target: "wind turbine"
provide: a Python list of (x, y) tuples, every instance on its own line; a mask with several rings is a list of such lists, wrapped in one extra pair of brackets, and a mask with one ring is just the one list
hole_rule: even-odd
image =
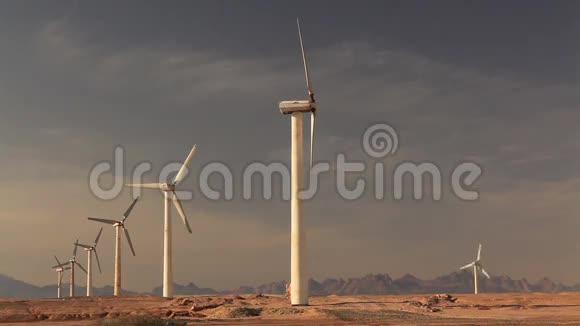
[(185, 177), (187, 173), (187, 167), (193, 156), (197, 147), (195, 144), (171, 183), (157, 183), (135, 184), (125, 184), (129, 187), (155, 189), (161, 189), (164, 193), (164, 248), (163, 271), (163, 297), (173, 297), (172, 254), (172, 231), (170, 211), (170, 201), (172, 201), (189, 233), (193, 233), (191, 229), (181, 203), (176, 193), (176, 187)]
[[(123, 230), (126, 238), (132, 253), (135, 257), (135, 253), (128, 230), (125, 226), (125, 222), (138, 200), (139, 198), (138, 196), (132, 203), (122, 216), (124, 217), (120, 221), (116, 220), (95, 218), (89, 217), (89, 220), (95, 221), (111, 225), (115, 228), (115, 262), (114, 285), (114, 295), (117, 296), (121, 294), (121, 227)], [(95, 242), (95, 247), (100, 235), (100, 231), (98, 236)], [(97, 258), (97, 264), (98, 262), (98, 255)], [(100, 269), (100, 263), (99, 265), (99, 271)], [(96, 256), (96, 249), (95, 254)]]
[(479, 244), (476, 260), (464, 266), (460, 267), (460, 270), (462, 270), (473, 267), (474, 281), (474, 293), (478, 295), (478, 269), (481, 271), (483, 275), (490, 279), (490, 275), (485, 271), (481, 262), (480, 263), (482, 246), (483, 245)]
[(318, 107), (315, 100), (309, 75), (307, 60), (303, 44), (299, 20), (297, 18), (297, 24), (306, 82), (309, 98), (306, 100), (300, 100), (280, 101), (279, 106), (280, 112), (284, 115), (291, 115), (291, 278), (290, 293), (292, 305), (308, 305), (308, 298), (309, 294), (308, 285), (308, 279), (306, 261), (306, 236), (301, 211), (301, 200), (299, 197), (299, 193), (302, 187), (303, 173), (303, 113), (310, 113), (311, 130), (310, 141), (310, 168), (312, 168), (313, 160), (314, 133), (316, 112)]
[(75, 243), (73, 254), (73, 256), (71, 260), (69, 260), (71, 270), (70, 275), (70, 297), (74, 297), (75, 295), (75, 267), (77, 264), (79, 268), (86, 273), (87, 273), (86, 269), (79, 263), (76, 260), (76, 256), (78, 245), (78, 238)]
[(87, 296), (93, 296), (92, 279), (92, 253), (94, 252), (97, 263), (98, 268), (100, 273), (102, 273), (100, 264), (97, 251), (95, 250), (103, 229), (102, 226), (97, 236), (93, 245), (92, 246), (83, 244), (76, 243), (76, 247), (77, 246), (84, 248), (87, 253), (88, 262), (87, 267), (88, 271), (87, 276), (86, 290)]
[(52, 267), (57, 273), (57, 298), (61, 298), (61, 287), (63, 275), (64, 271), (69, 270), (72, 268), (69, 266), (70, 262), (61, 263), (55, 255), (54, 257), (57, 263), (57, 265)]

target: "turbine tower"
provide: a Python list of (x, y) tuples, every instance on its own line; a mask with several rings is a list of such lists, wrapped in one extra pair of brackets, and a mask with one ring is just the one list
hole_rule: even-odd
[(127, 184), (128, 187), (155, 189), (161, 189), (164, 193), (164, 248), (163, 271), (163, 296), (168, 298), (173, 296), (172, 253), (172, 231), (170, 211), (170, 201), (172, 201), (189, 233), (193, 233), (191, 229), (181, 203), (176, 193), (176, 187), (185, 177), (187, 173), (187, 167), (193, 156), (197, 146), (195, 144), (175, 177), (171, 183), (157, 183), (135, 184)]
[(291, 271), (290, 294), (292, 305), (308, 305), (308, 298), (309, 294), (308, 285), (308, 278), (306, 262), (307, 258), (306, 253), (306, 232), (303, 223), (299, 193), (302, 188), (303, 172), (303, 113), (310, 113), (311, 130), (310, 139), (310, 168), (312, 168), (313, 160), (314, 132), (317, 107), (314, 96), (310, 79), (306, 55), (303, 44), (299, 21), (297, 18), (297, 24), (306, 82), (309, 98), (308, 100), (297, 100), (283, 101), (279, 103), (279, 108), (282, 114), (287, 115), (291, 115)]
[(77, 264), (79, 268), (86, 273), (87, 273), (86, 269), (79, 263), (76, 260), (76, 255), (78, 246), (78, 238), (75, 243), (73, 252), (73, 256), (71, 260), (69, 260), (71, 270), (70, 275), (70, 297), (74, 297), (75, 295), (75, 267)]
[(78, 243), (75, 245), (84, 248), (87, 253), (88, 263), (87, 261), (87, 266), (88, 274), (87, 272), (86, 293), (87, 296), (93, 296), (92, 277), (92, 253), (94, 252), (97, 263), (98, 268), (100, 273), (102, 273), (100, 264), (97, 251), (95, 250), (103, 229), (102, 226), (97, 236), (93, 245), (92, 246)]
[(474, 281), (474, 293), (478, 295), (478, 268), (481, 272), (481, 273), (489, 279), (491, 277), (490, 276), (485, 270), (480, 262), (481, 256), (482, 245), (480, 243), (478, 248), (477, 255), (475, 261), (472, 262), (466, 265), (461, 267), (460, 270), (462, 270), (473, 267)]
[(63, 275), (64, 271), (69, 270), (72, 268), (69, 266), (70, 262), (61, 263), (56, 256), (54, 256), (55, 260), (57, 263), (57, 265), (52, 267), (57, 273), (57, 298), (61, 298), (61, 288)]
[[(138, 196), (132, 203), (122, 216), (124, 217), (120, 221), (116, 220), (95, 218), (89, 217), (89, 220), (95, 221), (111, 225), (115, 228), (115, 260), (114, 283), (114, 296), (117, 296), (121, 294), (121, 229), (123, 229), (126, 238), (132, 253), (135, 257), (135, 253), (128, 230), (125, 226), (125, 222), (138, 200), (139, 198)], [(100, 235), (100, 231), (98, 236), (94, 246), (96, 246), (96, 242), (97, 242)], [(98, 255), (97, 258), (97, 264), (98, 262)], [(100, 269), (100, 263), (99, 265), (99, 271)], [(96, 249), (95, 254), (96, 256)]]

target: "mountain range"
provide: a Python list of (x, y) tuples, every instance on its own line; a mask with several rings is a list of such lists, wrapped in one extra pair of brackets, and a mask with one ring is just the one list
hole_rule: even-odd
[[(391, 278), (388, 274), (370, 274), (360, 277), (341, 279), (328, 278), (320, 282), (312, 279), (309, 281), (311, 295), (320, 295), (395, 294), (450, 293), (473, 293), (473, 277), (471, 273), (466, 271), (460, 271), (427, 280), (422, 280), (409, 274), (396, 279)], [(480, 278), (479, 286), (481, 292), (495, 293), (510, 292), (571, 292), (580, 291), (580, 284), (568, 286), (545, 277), (536, 282), (530, 282), (525, 279), (515, 280), (507, 276), (494, 276), (490, 279)], [(284, 294), (286, 281), (278, 281), (255, 286), (242, 286), (236, 289), (221, 291), (210, 288), (203, 288), (191, 283), (184, 285), (174, 284), (174, 293), (178, 295), (199, 294), (244, 294), (255, 293)], [(37, 286), (0, 274), (0, 297), (37, 298), (55, 297), (57, 285)], [(112, 295), (113, 289), (110, 285), (94, 289), (95, 295)], [(155, 287), (149, 294), (160, 295), (162, 292), (160, 287)], [(86, 291), (84, 287), (76, 287), (75, 290), (78, 295), (83, 295)], [(68, 284), (63, 284), (63, 293), (68, 294)], [(136, 292), (124, 291), (125, 294), (137, 294)]]

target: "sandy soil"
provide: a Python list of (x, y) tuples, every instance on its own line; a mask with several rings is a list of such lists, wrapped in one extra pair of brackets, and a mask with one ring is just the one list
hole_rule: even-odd
[(183, 296), (172, 299), (149, 296), (105, 297), (29, 300), (0, 299), (0, 322), (4, 325), (20, 325), (33, 322), (39, 326), (97, 325), (101, 322), (136, 315), (148, 315), (169, 319), (188, 321), (188, 325), (338, 325), (432, 324), (449, 325), (580, 324), (580, 293), (540, 294), (517, 294), (444, 295), (336, 296), (312, 297), (310, 307), (291, 307), (283, 297), (274, 295), (212, 296)]

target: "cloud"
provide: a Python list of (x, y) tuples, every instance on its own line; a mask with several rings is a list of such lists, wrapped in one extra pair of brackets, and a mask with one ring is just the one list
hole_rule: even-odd
[(39, 31), (35, 40), (41, 51), (45, 52), (47, 51), (51, 51), (55, 58), (67, 60), (75, 59), (80, 57), (87, 52), (76, 42), (71, 28), (63, 21), (55, 20), (57, 21), (52, 21), (44, 25)]

